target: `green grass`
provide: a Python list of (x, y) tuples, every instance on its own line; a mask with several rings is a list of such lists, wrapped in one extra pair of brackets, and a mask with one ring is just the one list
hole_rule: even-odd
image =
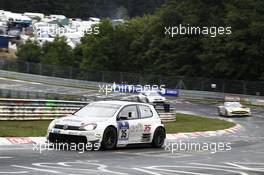
[(224, 120), (208, 118), (191, 115), (177, 113), (176, 118), (177, 121), (175, 122), (165, 123), (166, 132), (169, 133), (191, 132), (206, 131), (212, 131), (226, 129), (235, 126), (235, 123), (229, 122)]
[(17, 136), (22, 136), (20, 137), (27, 136), (32, 136), (30, 137), (39, 136), (45, 136), (46, 134), (47, 128), (50, 122), (51, 121), (0, 121), (0, 137)]
[[(195, 116), (191, 115), (181, 114), (177, 114), (177, 122), (165, 123), (165, 125), (167, 133), (191, 132), (204, 131), (210, 131), (224, 129), (229, 128), (235, 125), (234, 123), (222, 120), (217, 119), (213, 119), (202, 117)], [(1, 137), (16, 136), (33, 136), (31, 137), (38, 136), (45, 136), (47, 128), (50, 122), (51, 121), (0, 121), (0, 135)]]

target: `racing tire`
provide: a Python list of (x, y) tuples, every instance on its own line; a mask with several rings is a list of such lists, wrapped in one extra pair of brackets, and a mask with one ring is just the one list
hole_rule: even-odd
[(149, 103), (149, 99), (147, 97), (146, 99), (146, 103)]
[(220, 110), (220, 108), (218, 108), (218, 114), (219, 116), (223, 116)]
[(160, 127), (159, 127), (155, 130), (152, 142), (152, 146), (155, 148), (161, 148), (163, 145), (166, 137), (166, 133), (164, 128)]
[(228, 114), (227, 110), (225, 110), (225, 114), (224, 115), (225, 117), (229, 117)]
[(104, 132), (103, 137), (101, 144), (101, 148), (107, 150), (115, 149), (116, 148), (117, 140), (117, 130), (113, 127), (107, 127)]

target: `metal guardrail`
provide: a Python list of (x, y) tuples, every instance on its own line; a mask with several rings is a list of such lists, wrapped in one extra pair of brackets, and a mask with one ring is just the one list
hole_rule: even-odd
[[(95, 89), (99, 92), (99, 85), (103, 86), (110, 83), (102, 82), (90, 81), (70, 79), (55, 77), (51, 77), (40, 75), (35, 75), (26, 73), (22, 73), (0, 70), (0, 77), (2, 77), (27, 81), (33, 82), (37, 82), (47, 84), (63, 86), (81, 88), (91, 89)], [(241, 97), (246, 101), (263, 100), (264, 96), (250, 95), (236, 94), (219, 92), (207, 91), (192, 90), (180, 89), (180, 93), (179, 98), (193, 99), (202, 100), (206, 99), (206, 100), (210, 99), (218, 101), (223, 101), (226, 95), (229, 96), (237, 96)], [(56, 93), (34, 92), (28, 92), (24, 93), (17, 90), (11, 89), (0, 90), (0, 95), (4, 93), (4, 97), (13, 98), (42, 98), (65, 99), (65, 96), (69, 96), (71, 94), (61, 94), (60, 92)], [(69, 99), (86, 100), (86, 97), (80, 96), (79, 97), (72, 95), (73, 97)]]
[[(51, 84), (63, 86), (73, 87), (86, 88), (99, 89), (99, 85), (107, 84), (103, 82), (98, 82), (79, 80), (75, 80), (55, 77), (51, 77), (21, 73), (0, 70), (0, 77), (4, 77), (8, 78), (34, 82), (40, 82), (46, 84)], [(218, 102), (223, 102), (226, 96), (235, 96), (240, 97), (241, 101), (242, 101), (248, 104), (255, 105), (259, 105), (264, 106), (264, 96), (263, 96), (236, 94), (218, 92), (204, 91), (193, 90), (189, 90), (179, 89), (179, 98), (195, 100), (212, 100)], [(57, 99), (66, 100), (66, 99), (82, 101), (92, 100), (96, 100), (98, 98), (91, 99), (91, 97), (82, 96), (78, 96), (70, 94), (63, 94), (59, 92), (57, 93), (40, 92), (28, 91), (24, 91), (16, 90), (11, 88), (9, 89), (0, 89), (0, 97), (11, 98), (24, 98), (37, 99), (41, 98), (46, 99)]]
[[(41, 100), (21, 99), (0, 99), (0, 120), (49, 120), (71, 114), (87, 104), (90, 102), (73, 101), (51, 100)], [(162, 108), (160, 107), (156, 109), (158, 110), (162, 121), (165, 122), (169, 122), (176, 121), (176, 117), (174, 112), (170, 112), (168, 113), (162, 112)]]
[(225, 95), (224, 93), (215, 92), (201, 91), (185, 90), (179, 90), (180, 96), (179, 94), (180, 98), (191, 99), (203, 100), (206, 99), (208, 100), (212, 99), (222, 101), (224, 99)]
[(179, 97), (183, 99), (194, 100), (207, 101), (209, 100), (217, 102), (221, 102), (225, 101), (225, 98), (228, 97), (234, 97), (239, 98), (241, 102), (251, 105), (264, 106), (264, 97), (262, 96), (256, 96), (239, 94), (235, 94), (216, 92), (200, 91), (184, 90), (180, 90), (179, 95), (180, 93)]
[(7, 89), (0, 89), (0, 98), (8, 98), (27, 99), (45, 99), (64, 100), (70, 100), (87, 101), (88, 99), (86, 97), (79, 95), (70, 94), (62, 93), (47, 92), (30, 90), (15, 90), (11, 88)]
[(79, 80), (73, 79), (69, 79), (57, 77), (54, 77), (39, 75), (24, 73), (13, 72), (11, 71), (0, 70), (0, 77), (4, 77), (6, 78), (22, 80), (31, 82), (35, 82), (47, 84), (54, 85), (64, 86), (81, 88), (90, 89), (98, 89), (99, 87), (99, 85), (106, 84), (108, 83), (104, 83), (92, 81)]
[[(264, 81), (254, 81), (232, 80), (221, 79), (192, 77), (174, 76), (167, 76), (155, 74), (145, 74), (122, 72), (117, 72), (94, 70), (85, 70), (77, 68), (71, 67), (63, 67), (56, 65), (49, 65), (30, 62), (26, 62), (15, 60), (0, 59), (0, 69), (3, 70), (18, 72), (53, 77), (59, 77), (63, 78), (74, 79), (78, 81), (86, 80), (86, 82), (89, 82), (88, 85), (92, 85), (94, 81), (95, 82), (121, 83), (132, 84), (147, 84), (166, 85), (167, 88), (174, 89), (183, 89), (188, 90), (207, 91), (214, 92), (231, 93), (251, 95), (264, 96)], [(43, 81), (47, 81), (46, 79)]]

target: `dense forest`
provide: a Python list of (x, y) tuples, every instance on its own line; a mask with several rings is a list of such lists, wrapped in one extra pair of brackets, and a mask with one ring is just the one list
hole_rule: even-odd
[[(205, 77), (231, 79), (254, 80), (264, 80), (264, 1), (262, 0), (196, 0), (175, 0), (167, 2), (154, 12), (140, 17), (135, 17), (128, 20), (123, 24), (118, 26), (112, 26), (111, 21), (106, 19), (99, 25), (100, 29), (100, 35), (86, 35), (82, 38), (81, 43), (76, 48), (72, 49), (65, 43), (65, 39), (61, 38), (57, 38), (53, 43), (46, 43), (42, 48), (36, 43), (28, 42), (20, 47), (18, 53), (18, 59), (29, 61), (78, 67), (84, 70), (101, 70), (144, 73), (152, 73), (175, 76)], [(165, 35), (165, 26), (176, 26), (183, 24), (193, 26), (230, 26), (233, 34), (214, 37), (203, 35), (179, 35), (172, 37)]]
[(20, 13), (29, 12), (37, 12), (46, 14), (62, 14), (68, 17), (78, 17), (84, 19), (90, 17), (100, 17), (119, 18), (128, 17), (141, 16), (146, 13), (153, 13), (156, 8), (163, 4), (165, 0), (20, 0), (16, 1), (12, 0), (0, 0), (0, 9), (9, 10), (13, 12), (22, 12)]

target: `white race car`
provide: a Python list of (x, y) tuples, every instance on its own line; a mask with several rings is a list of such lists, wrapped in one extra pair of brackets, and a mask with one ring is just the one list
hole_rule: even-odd
[(222, 116), (249, 116), (251, 115), (251, 111), (250, 108), (245, 107), (241, 104), (238, 102), (225, 102), (223, 106), (218, 106), (218, 114)]
[(50, 143), (100, 143), (102, 149), (113, 149), (116, 147), (122, 147), (131, 144), (150, 143), (154, 147), (162, 147), (166, 136), (164, 125), (162, 124), (158, 114), (152, 105), (134, 102), (116, 101), (102, 101), (98, 102), (93, 102), (82, 108), (73, 114), (68, 116), (53, 120), (49, 125), (47, 138)]
[(152, 103), (164, 103), (166, 100), (166, 98), (162, 96), (156, 91), (147, 91), (145, 92), (139, 93), (138, 97), (137, 97), (139, 102)]

